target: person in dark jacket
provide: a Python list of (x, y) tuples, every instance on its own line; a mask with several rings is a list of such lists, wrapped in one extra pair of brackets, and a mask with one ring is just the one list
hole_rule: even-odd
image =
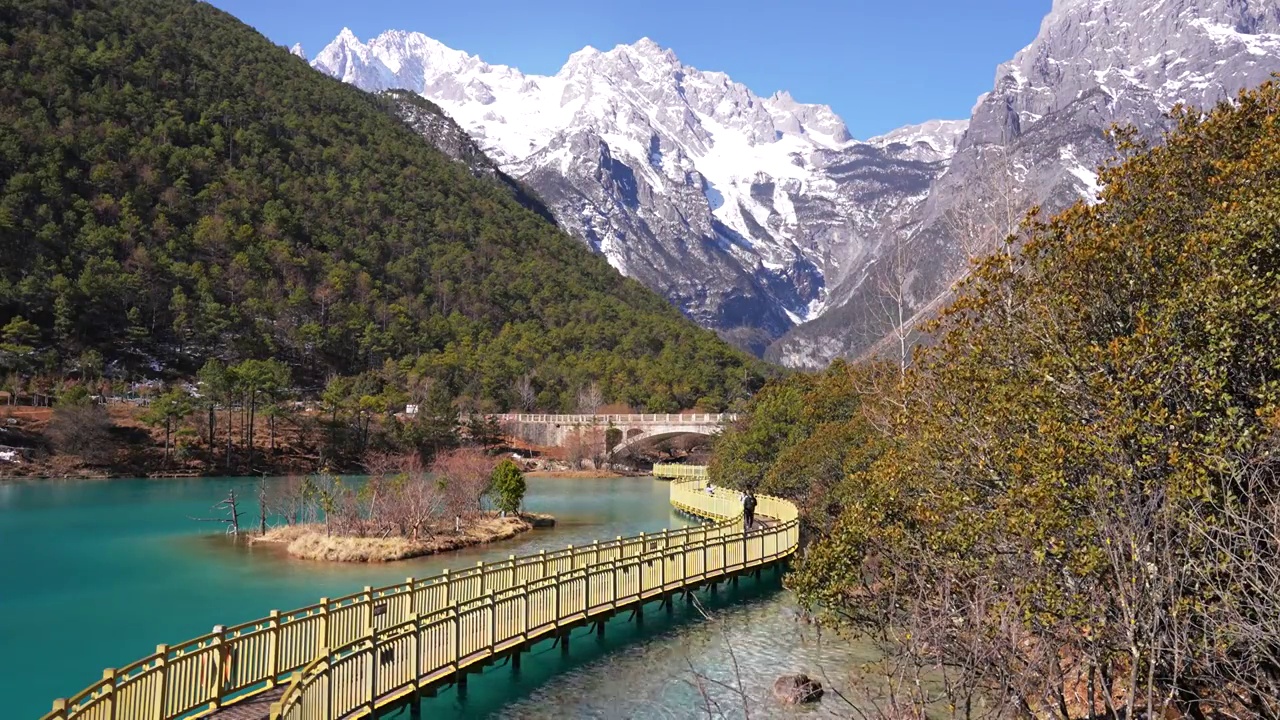
[(757, 505), (757, 501), (752, 490), (748, 489), (743, 501), (744, 519), (745, 529), (751, 529), (754, 524), (755, 510)]

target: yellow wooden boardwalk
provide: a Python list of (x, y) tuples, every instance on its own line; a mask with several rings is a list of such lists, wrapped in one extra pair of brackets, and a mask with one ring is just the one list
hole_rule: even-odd
[(327, 720), (372, 716), (378, 709), (408, 702), (442, 684), (457, 681), (500, 656), (517, 655), (535, 642), (631, 608), (781, 561), (795, 552), (800, 541), (796, 507), (788, 501), (759, 495), (757, 527), (744, 533), (738, 496), (729, 491), (705, 492), (705, 469), (686, 466), (659, 466), (654, 474), (672, 479), (669, 502), (680, 511), (711, 521), (694, 527), (623, 538), (456, 570), (383, 588), (366, 588), (358, 593), (226, 628), (175, 646), (158, 646), (156, 652), (122, 669), (105, 670), (102, 679), (68, 700), (58, 700), (43, 720), (170, 720), (180, 718)]

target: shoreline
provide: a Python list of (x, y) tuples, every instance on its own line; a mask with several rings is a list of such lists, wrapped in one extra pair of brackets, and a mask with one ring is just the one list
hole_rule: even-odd
[(252, 534), (248, 536), (248, 545), (267, 545), (279, 548), (291, 558), (321, 562), (352, 563), (385, 563), (413, 559), (511, 539), (537, 528), (553, 527), (557, 521), (549, 514), (528, 512), (504, 517), (492, 513), (472, 519), (458, 532), (439, 523), (427, 537), (415, 540), (399, 536), (379, 537), (363, 537), (328, 534), (323, 524), (284, 525), (269, 529), (265, 535)]
[(532, 470), (525, 473), (529, 477), (538, 477), (558, 479), (612, 479), (628, 477), (650, 477), (652, 472), (609, 470)]
[[(260, 479), (262, 474), (225, 473), (213, 471), (201, 472), (179, 473), (170, 474), (162, 472), (142, 474), (133, 473), (95, 472), (76, 475), (55, 474), (7, 475), (0, 475), (0, 484), (8, 483), (70, 480), (83, 481), (106, 481), (128, 479), (167, 480), (233, 478)], [(557, 479), (613, 479), (629, 477), (651, 477), (653, 471), (604, 470), (530, 470), (525, 473), (527, 477), (535, 477)], [(363, 476), (367, 472), (361, 468), (333, 471), (339, 475)], [(287, 477), (289, 473), (268, 472), (265, 477), (272, 478)]]

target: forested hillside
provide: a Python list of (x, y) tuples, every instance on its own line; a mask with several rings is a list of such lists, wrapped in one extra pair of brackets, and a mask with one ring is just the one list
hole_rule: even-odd
[(889, 717), (920, 717), (933, 708), (952, 717), (1106, 717), (1275, 718), (1280, 711), (1280, 537), (1280, 87), (1270, 83), (1210, 112), (1182, 111), (1165, 146), (1150, 150), (1122, 131), (1119, 146), (1129, 158), (1103, 173), (1103, 204), (1079, 205), (1051, 219), (1032, 215), (1004, 250), (977, 265), (908, 371), (895, 366), (834, 367), (822, 376), (791, 379), (760, 392), (746, 421), (719, 441), (712, 472), (719, 482), (750, 484), (802, 500), (813, 545), (789, 583), (816, 610), (881, 642)]
[(99, 364), (125, 373), (190, 376), (208, 360), (281, 359), (301, 384), (318, 388), (332, 375), (400, 376), (482, 410), (523, 406), (570, 410), (581, 387), (596, 381), (607, 399), (659, 412), (694, 406), (721, 410), (756, 385), (758, 368), (639, 285), (517, 202), (508, 190), (444, 156), (394, 117), (388, 102), (323, 76), (232, 17), (206, 4), (187, 0), (0, 0), (0, 324), (7, 327), (2, 360), (10, 373), (76, 373)]

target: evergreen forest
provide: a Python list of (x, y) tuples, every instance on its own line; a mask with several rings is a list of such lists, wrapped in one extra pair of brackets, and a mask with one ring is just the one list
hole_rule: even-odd
[(9, 376), (192, 378), (211, 359), (228, 365), (272, 359), (285, 365), (294, 384), (313, 393), (343, 377), (353, 386), (390, 384), (410, 401), (431, 394), (441, 403), (486, 412), (510, 409), (573, 410), (582, 387), (597, 387), (603, 399), (654, 412), (725, 409), (746, 399), (762, 382), (762, 366), (682, 317), (675, 309), (553, 226), (497, 180), (475, 177), (397, 120), (392, 98), (367, 94), (322, 75), (226, 13), (195, 0), (0, 0), (0, 362)]

